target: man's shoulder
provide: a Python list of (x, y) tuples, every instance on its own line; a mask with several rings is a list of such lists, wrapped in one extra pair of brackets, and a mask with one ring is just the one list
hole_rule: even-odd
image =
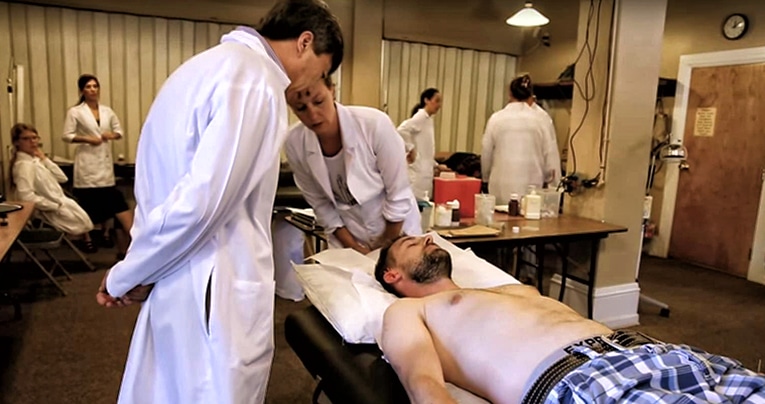
[(422, 298), (400, 298), (391, 304), (387, 309), (385, 313), (386, 317), (391, 316), (396, 316), (409, 314), (416, 313), (420, 312), (425, 305), (428, 299)]

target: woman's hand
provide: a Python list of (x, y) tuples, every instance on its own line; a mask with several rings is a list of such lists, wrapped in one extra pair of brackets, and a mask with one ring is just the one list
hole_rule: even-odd
[(371, 251), (370, 247), (358, 242), (356, 242), (354, 246), (352, 248), (357, 251), (364, 255), (368, 255)]
[(122, 135), (112, 132), (106, 132), (101, 134), (101, 138), (105, 140), (116, 140), (122, 137), (120, 136)]
[(33, 156), (39, 158), (40, 160), (44, 160), (47, 158), (43, 152), (40, 148), (36, 148), (33, 153)]
[(91, 145), (96, 146), (101, 145), (104, 141), (104, 139), (100, 136), (87, 136), (86, 138), (88, 143)]
[(406, 159), (408, 164), (412, 164), (416, 160), (417, 154), (417, 153), (416, 149), (412, 149), (408, 154), (407, 152)]

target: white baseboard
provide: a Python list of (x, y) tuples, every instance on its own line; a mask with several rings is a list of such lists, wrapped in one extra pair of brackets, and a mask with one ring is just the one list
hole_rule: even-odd
[[(639, 325), (638, 306), (640, 291), (639, 285), (635, 282), (625, 284), (596, 288), (593, 297), (593, 319), (613, 329)], [(587, 316), (587, 286), (567, 278), (563, 302), (585, 317)], [(561, 277), (556, 274), (551, 278), (549, 296), (557, 300), (559, 294)]]

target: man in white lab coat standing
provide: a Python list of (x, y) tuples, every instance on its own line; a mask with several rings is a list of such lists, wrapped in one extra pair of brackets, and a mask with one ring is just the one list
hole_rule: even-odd
[(106, 274), (96, 299), (106, 307), (121, 307), (144, 300), (136, 325), (120, 390), (119, 403), (263, 403), (273, 354), (273, 310), (274, 288), (270, 224), (278, 173), (278, 155), (288, 128), (285, 91), (299, 91), (335, 70), (343, 58), (343, 38), (337, 20), (321, 0), (282, 0), (262, 19), (257, 31), (243, 26), (223, 36), (220, 44), (188, 60), (167, 79), (152, 105), (141, 133), (136, 161), (136, 216), (129, 253)]

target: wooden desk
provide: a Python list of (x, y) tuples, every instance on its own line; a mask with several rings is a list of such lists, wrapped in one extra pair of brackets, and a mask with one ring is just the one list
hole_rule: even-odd
[(0, 226), (0, 261), (4, 258), (6, 254), (14, 243), (16, 239), (27, 223), (34, 212), (34, 203), (28, 202), (18, 202), (9, 201), (6, 203), (20, 205), (24, 208), (20, 210), (8, 213), (7, 216), (8, 226)]
[[(517, 248), (532, 245), (536, 246), (537, 266), (537, 283), (539, 291), (543, 294), (542, 287), (544, 260), (544, 245), (555, 244), (557, 250), (562, 257), (561, 280), (559, 300), (563, 300), (567, 278), (572, 279), (588, 286), (588, 317), (592, 319), (594, 286), (597, 272), (597, 260), (600, 241), (613, 233), (619, 233), (628, 231), (626, 227), (611, 224), (590, 219), (563, 215), (557, 218), (550, 218), (538, 220), (527, 220), (523, 218), (509, 216), (505, 214), (495, 213), (495, 222), (504, 224), (501, 232), (498, 236), (480, 237), (448, 238), (453, 244), (463, 247), (474, 245), (495, 245), (499, 247)], [(580, 241), (590, 241), (590, 263), (586, 279), (570, 274), (568, 265), (569, 243)], [(462, 225), (473, 225), (474, 219), (463, 220)], [(511, 232), (513, 226), (518, 226), (520, 231), (516, 233)]]
[[(23, 209), (7, 213), (7, 226), (0, 226), (0, 263), (4, 260), (5, 256), (12, 246), (34, 212), (34, 203), (28, 202), (16, 202), (8, 201), (7, 203), (12, 204), (21, 205)], [(14, 306), (14, 319), (18, 320), (21, 319), (21, 307), (18, 301), (5, 292), (1, 292), (0, 299), (1, 299)]]

